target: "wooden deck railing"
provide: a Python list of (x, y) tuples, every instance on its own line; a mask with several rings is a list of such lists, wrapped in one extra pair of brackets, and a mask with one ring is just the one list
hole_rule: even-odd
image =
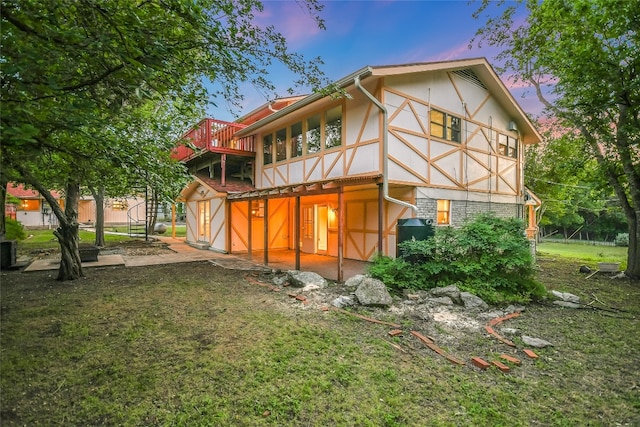
[(182, 145), (175, 148), (172, 157), (180, 161), (186, 160), (203, 151), (210, 151), (214, 152), (218, 151), (235, 150), (255, 153), (255, 142), (253, 136), (237, 138), (233, 135), (246, 126), (242, 124), (229, 122), (208, 118), (202, 121), (191, 130), (184, 135), (184, 139), (189, 139), (197, 151), (189, 147)]

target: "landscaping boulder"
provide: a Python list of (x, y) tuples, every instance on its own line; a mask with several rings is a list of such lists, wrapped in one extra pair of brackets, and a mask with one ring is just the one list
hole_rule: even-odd
[(443, 297), (439, 297), (427, 298), (424, 303), (427, 306), (432, 307), (442, 305), (450, 306), (454, 304), (454, 303), (451, 298), (446, 296), (441, 296)]
[(359, 274), (352, 277), (345, 281), (344, 286), (348, 288), (351, 288), (356, 289), (362, 282), (367, 276), (362, 274)]
[(468, 292), (460, 292), (460, 298), (462, 301), (462, 303), (467, 310), (483, 310), (488, 308), (488, 304), (481, 299), (477, 296)]
[(551, 343), (542, 339), (532, 337), (524, 335), (521, 338), (524, 343), (529, 346), (539, 348), (543, 348), (549, 346), (554, 346)]
[(450, 285), (445, 287), (439, 287), (431, 289), (429, 292), (430, 295), (436, 297), (448, 297), (455, 303), (460, 304), (461, 302), (459, 289), (454, 285)]
[(292, 287), (303, 288), (303, 291), (315, 290), (320, 289), (326, 288), (327, 284), (327, 280), (322, 277), (316, 273), (310, 272), (304, 272), (296, 270), (289, 270), (287, 273), (288, 281)]
[(357, 302), (354, 296), (350, 296), (342, 295), (332, 300), (332, 305), (338, 308), (342, 308), (352, 306), (356, 304)]
[(390, 306), (392, 303), (392, 298), (383, 282), (377, 279), (366, 277), (360, 284), (355, 292), (355, 294), (360, 304), (367, 306)]

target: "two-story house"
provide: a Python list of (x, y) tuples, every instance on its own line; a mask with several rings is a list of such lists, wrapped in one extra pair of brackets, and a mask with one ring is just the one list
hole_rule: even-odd
[(542, 138), (485, 58), (441, 62), (364, 67), (336, 82), (346, 96), (336, 97), (314, 94), (301, 98), (282, 100), (282, 106), (267, 105), (233, 124), (208, 119), (192, 132), (200, 136), (192, 137), (199, 151), (176, 156), (186, 162), (196, 178), (182, 193), (187, 209), (187, 243), (227, 253), (244, 253), (256, 251), (290, 250), (298, 257), (300, 252), (336, 257), (340, 281), (342, 259), (370, 260), (378, 253), (395, 257), (397, 220), (408, 218), (424, 218), (439, 226), (456, 226), (480, 212), (491, 211), (506, 217), (524, 217), (523, 144), (537, 144)]

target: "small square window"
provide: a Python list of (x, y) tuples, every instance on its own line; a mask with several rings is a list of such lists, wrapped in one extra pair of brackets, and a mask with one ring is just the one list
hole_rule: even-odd
[(451, 204), (450, 200), (437, 200), (437, 225), (450, 225), (450, 210)]

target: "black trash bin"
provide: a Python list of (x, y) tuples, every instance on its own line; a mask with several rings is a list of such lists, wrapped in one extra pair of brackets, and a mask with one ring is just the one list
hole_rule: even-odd
[[(409, 218), (405, 219), (399, 219), (397, 223), (397, 233), (396, 235), (397, 249), (396, 253), (398, 257), (404, 257), (399, 245), (403, 242), (411, 240), (426, 240), (434, 236), (435, 230), (431, 219), (417, 218)], [(406, 258), (409, 262), (415, 262), (415, 260)]]
[(0, 269), (10, 269), (16, 264), (17, 260), (17, 240), (6, 240), (4, 241), (0, 241)]

